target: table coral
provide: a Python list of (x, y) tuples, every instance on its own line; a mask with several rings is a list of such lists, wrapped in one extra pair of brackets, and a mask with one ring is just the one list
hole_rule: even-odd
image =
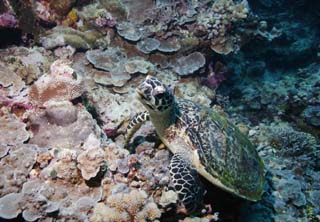
[(144, 53), (147, 54), (151, 53), (153, 51), (157, 50), (160, 45), (160, 41), (154, 38), (147, 38), (142, 40), (137, 43), (137, 48)]
[(123, 23), (118, 23), (116, 27), (117, 29), (118, 34), (127, 40), (132, 41), (136, 41), (140, 40), (141, 37), (142, 39), (142, 33), (139, 28), (135, 24), (128, 22), (121, 22)]
[[(84, 72), (88, 73), (93, 76), (93, 78), (97, 83), (109, 86), (110, 85), (121, 87), (131, 78), (130, 74), (124, 69), (124, 64), (127, 60), (127, 56), (123, 52), (116, 48), (110, 48), (107, 50), (102, 51), (100, 50), (95, 50), (87, 51), (86, 56), (88, 60), (96, 69), (91, 68), (87, 66), (84, 67), (83, 64), (77, 63), (78, 65), (74, 67), (77, 71), (82, 73)], [(80, 54), (77, 61), (82, 61), (83, 59)]]
[(101, 49), (94, 50), (90, 50), (86, 52), (86, 57), (90, 63), (92, 63), (96, 68), (101, 69), (107, 71), (111, 71), (117, 68), (117, 63), (120, 63), (121, 61), (126, 59), (126, 56), (120, 49), (116, 48), (109, 48), (106, 50), (99, 50)]
[(180, 50), (181, 48), (180, 40), (178, 38), (172, 37), (170, 38), (160, 40), (160, 44), (157, 49), (161, 52), (168, 53), (176, 52)]
[(192, 74), (197, 71), (205, 65), (206, 61), (206, 60), (203, 54), (199, 52), (195, 52), (193, 53), (188, 55), (184, 57), (179, 58), (175, 64), (174, 65), (174, 70), (181, 76)]
[(141, 58), (132, 58), (125, 62), (124, 66), (126, 71), (131, 74), (138, 73), (146, 74), (154, 69), (154, 68), (153, 64)]

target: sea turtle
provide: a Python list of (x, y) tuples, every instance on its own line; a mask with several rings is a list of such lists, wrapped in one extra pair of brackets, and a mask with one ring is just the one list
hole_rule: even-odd
[(178, 194), (179, 199), (188, 212), (194, 212), (198, 207), (203, 197), (203, 190), (198, 177), (198, 173), (213, 184), (222, 189), (245, 199), (253, 201), (257, 201), (261, 198), (263, 191), (265, 174), (264, 171), (264, 165), (257, 152), (245, 135), (240, 132), (238, 128), (225, 118), (218, 113), (208, 108), (191, 101), (175, 98), (171, 90), (159, 80), (152, 76), (147, 76), (144, 82), (141, 83), (136, 90), (137, 99), (144, 105), (147, 111), (138, 114), (129, 122), (126, 140), (126, 144), (129, 142), (133, 135), (145, 121), (151, 120), (160, 139), (173, 154), (170, 164), (170, 176), (173, 187)]

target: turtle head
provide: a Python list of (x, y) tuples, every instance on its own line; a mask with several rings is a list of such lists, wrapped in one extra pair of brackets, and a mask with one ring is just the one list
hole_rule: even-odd
[(137, 96), (137, 97), (147, 109), (151, 112), (156, 112), (160, 113), (164, 112), (173, 106), (174, 102), (174, 96), (169, 88), (159, 80), (156, 78), (152, 76), (147, 76), (147, 78), (140, 84), (136, 90)]

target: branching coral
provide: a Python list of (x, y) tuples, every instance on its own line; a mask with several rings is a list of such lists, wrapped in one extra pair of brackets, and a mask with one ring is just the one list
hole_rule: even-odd
[(243, 20), (247, 17), (248, 11), (244, 3), (235, 3), (231, 0), (218, 0), (213, 3), (210, 11), (205, 13), (200, 14), (197, 19), (197, 23), (201, 26), (205, 26), (208, 31), (208, 38), (211, 39), (211, 49), (216, 52), (220, 54), (228, 54), (233, 51), (237, 51), (238, 48), (237, 43), (238, 40), (236, 36), (233, 36), (228, 33), (232, 27), (233, 23)]
[(140, 190), (136, 190), (134, 189), (130, 191), (128, 190), (122, 190), (118, 193), (114, 193), (106, 199), (107, 205), (100, 203), (95, 206), (94, 213), (91, 220), (95, 222), (103, 222), (108, 221), (112, 222), (121, 221), (133, 221), (138, 222), (149, 221), (153, 221), (161, 216), (161, 213), (157, 206), (153, 201), (152, 198), (148, 198), (147, 192)]

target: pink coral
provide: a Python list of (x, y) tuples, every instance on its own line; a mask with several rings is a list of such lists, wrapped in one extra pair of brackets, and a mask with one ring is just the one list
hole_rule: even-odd
[(11, 28), (16, 28), (18, 27), (18, 23), (19, 23), (15, 16), (9, 13), (4, 13), (0, 15), (0, 27)]
[(208, 77), (201, 80), (201, 83), (212, 89), (217, 89), (221, 82), (223, 81), (229, 76), (230, 72), (227, 67), (220, 62), (217, 62), (213, 68), (212, 64), (209, 65), (209, 73), (210, 73)]

